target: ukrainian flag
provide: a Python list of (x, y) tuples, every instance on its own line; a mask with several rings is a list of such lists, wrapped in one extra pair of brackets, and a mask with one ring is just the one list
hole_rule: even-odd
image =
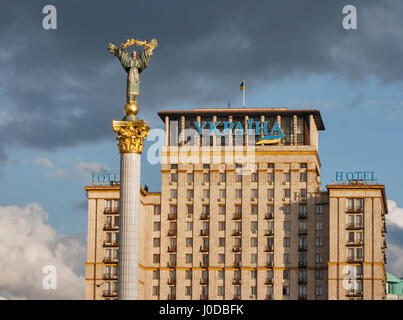
[(240, 86), (240, 90), (243, 91), (244, 89), (244, 82), (243, 80)]

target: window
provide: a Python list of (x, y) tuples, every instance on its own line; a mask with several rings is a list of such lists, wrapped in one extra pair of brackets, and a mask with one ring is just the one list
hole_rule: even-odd
[(225, 172), (223, 173), (219, 173), (219, 182), (225, 183), (226, 181), (226, 174)]
[(226, 213), (226, 207), (224, 205), (220, 205), (219, 208), (219, 215), (225, 215)]
[(316, 231), (320, 231), (323, 230), (323, 222), (321, 221), (316, 221)]
[(186, 231), (192, 231), (193, 227), (193, 222), (187, 222), (186, 225)]
[(161, 207), (159, 206), (154, 206), (154, 215), (160, 215), (161, 211)]
[(235, 182), (242, 182), (242, 174), (240, 173), (236, 173), (235, 176)]
[(316, 270), (315, 273), (315, 280), (322, 280), (323, 278), (323, 270)]
[(204, 189), (203, 192), (203, 199), (209, 199), (210, 194), (210, 190), (208, 189)]
[(307, 208), (306, 204), (300, 204), (299, 207), (299, 217), (307, 217)]
[(316, 263), (323, 263), (323, 255), (322, 253), (318, 253), (315, 255), (315, 259)]
[(224, 296), (224, 286), (219, 286), (218, 289), (218, 296)]
[(290, 229), (290, 221), (284, 221), (284, 226), (283, 227), (285, 231), (290, 231), (291, 227)]
[(177, 206), (170, 206), (170, 214), (171, 216), (175, 216), (176, 218), (177, 210)]
[(283, 295), (286, 296), (290, 296), (290, 287), (288, 286), (283, 286)]
[(113, 209), (112, 208), (112, 200), (106, 200), (106, 208), (109, 210)]
[(274, 169), (274, 163), (267, 163), (267, 167), (270, 169)]
[(226, 190), (224, 189), (220, 189), (219, 192), (219, 199), (225, 199), (226, 197)]
[(192, 247), (193, 243), (193, 238), (186, 238), (186, 247)]
[(251, 270), (250, 273), (250, 278), (252, 279), (256, 279), (257, 277), (257, 270)]
[(316, 237), (315, 242), (316, 247), (322, 247), (323, 245), (323, 238), (321, 237)]
[(171, 164), (171, 169), (178, 169), (178, 164)]
[(285, 189), (284, 188), (283, 193), (284, 198), (290, 198), (291, 193), (291, 189), (287, 188), (289, 189)]
[(218, 228), (219, 231), (225, 231), (225, 221), (219, 221)]
[(300, 189), (300, 197), (302, 198), (306, 198), (307, 196), (307, 189)]
[(210, 169), (210, 164), (203, 164), (203, 169)]
[(257, 233), (258, 229), (258, 222), (256, 221), (252, 221), (251, 224), (251, 231), (253, 234)]
[(222, 237), (218, 239), (219, 241), (219, 247), (225, 247), (225, 239), (226, 238)]
[(159, 296), (159, 286), (153, 286), (153, 296)]
[(192, 173), (187, 173), (187, 180), (188, 184), (192, 184), (194, 180), (194, 174)]
[(257, 263), (257, 254), (251, 254), (251, 263)]
[(185, 275), (185, 279), (190, 280), (192, 279), (192, 270), (186, 270)]
[(258, 243), (258, 239), (256, 237), (252, 237), (254, 238), (251, 238), (251, 247), (257, 247)]
[(268, 195), (267, 193), (268, 199), (273, 199), (274, 197), (274, 189), (268, 189)]
[(187, 205), (187, 209), (186, 212), (187, 210), (187, 215), (192, 215), (193, 213), (193, 205)]
[(175, 173), (171, 173), (171, 183), (177, 183), (178, 181), (178, 175), (175, 171)]
[(291, 178), (291, 176), (290, 172), (284, 172), (283, 177), (283, 182), (290, 182)]
[(218, 270), (218, 279), (223, 280), (225, 276), (225, 271), (223, 270)]
[(251, 205), (251, 214), (253, 215), (257, 215), (258, 213), (258, 206), (256, 205)]
[(242, 206), (240, 205), (236, 205), (235, 208), (235, 215), (239, 217), (240, 216), (242, 215)]
[(153, 225), (153, 230), (156, 231), (160, 231), (160, 222), (154, 222)]
[(186, 254), (186, 263), (190, 264), (191, 263), (193, 262), (192, 258), (192, 254)]
[(316, 204), (316, 214), (318, 214), (322, 215), (323, 213), (323, 204)]
[(210, 174), (208, 173), (203, 173), (203, 183), (209, 183), (210, 181)]
[(323, 294), (323, 287), (321, 286), (316, 286), (315, 289), (315, 295), (318, 296), (322, 296)]
[(171, 199), (177, 199), (177, 189), (171, 189)]
[(160, 247), (160, 238), (154, 238), (153, 241), (153, 246), (156, 247)]
[(305, 172), (300, 172), (300, 182), (306, 182), (307, 180), (307, 173)]
[(192, 189), (188, 189), (187, 192), (187, 199), (189, 200), (193, 199), (194, 195), (194, 193)]
[(235, 198), (239, 199), (242, 198), (242, 190), (240, 189), (236, 189), (235, 192)]
[(254, 182), (258, 182), (258, 173), (257, 172), (253, 172), (251, 175), (251, 181)]
[(158, 254), (153, 254), (153, 263), (160, 263), (160, 255)]
[(290, 205), (285, 205), (284, 204), (283, 209), (284, 214), (289, 214), (290, 212)]
[(300, 163), (300, 168), (302, 169), (306, 169), (307, 167), (307, 163)]
[(251, 295), (255, 297), (256, 297), (257, 293), (257, 286), (251, 286)]
[(159, 270), (154, 270), (153, 273), (153, 279), (159, 279), (160, 278), (160, 274)]
[(286, 247), (290, 247), (290, 238), (288, 237), (284, 237), (283, 240), (283, 246)]
[(267, 177), (267, 183), (268, 181), (271, 185), (274, 181), (274, 173), (270, 172), (268, 172)]
[(289, 269), (285, 269), (284, 271), (283, 269), (283, 279), (288, 280), (289, 280), (290, 276), (290, 272)]
[(289, 264), (290, 262), (290, 254), (287, 253), (283, 255), (283, 260), (284, 264)]
[(251, 192), (251, 198), (253, 199), (257, 199), (258, 197), (258, 189), (252, 189)]
[(185, 289), (185, 296), (191, 296), (192, 294), (192, 286), (186, 286)]
[(307, 242), (305, 237), (300, 237), (299, 240), (299, 249), (302, 250), (306, 250), (307, 248)]

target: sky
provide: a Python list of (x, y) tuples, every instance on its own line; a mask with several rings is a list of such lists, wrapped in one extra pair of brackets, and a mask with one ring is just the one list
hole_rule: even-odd
[[(243, 104), (239, 84), (246, 80), (246, 107), (287, 107), (293, 109), (320, 109), (326, 130), (319, 132), (319, 154), (322, 164), (321, 173), (322, 189), (335, 178), (336, 171), (374, 171), (379, 183), (385, 184), (389, 208), (387, 241), (388, 271), (403, 278), (403, 173), (401, 169), (403, 128), (403, 40), (401, 36), (403, 4), (400, 0), (330, 1), (317, 0), (249, 1), (103, 1), (91, 2), (54, 0), (50, 3), (57, 8), (57, 29), (43, 29), (43, 8), (49, 1), (5, 0), (0, 3), (0, 268), (6, 271), (0, 278), (0, 296), (9, 299), (82, 299), (84, 295), (84, 267), (86, 251), (87, 211), (84, 186), (89, 184), (92, 171), (119, 171), (119, 154), (110, 121), (121, 118), (125, 100), (126, 76), (117, 59), (109, 54), (107, 47), (110, 42), (117, 45), (133, 37), (148, 41), (155, 37), (159, 44), (148, 67), (141, 75), (140, 116), (154, 129), (163, 128), (157, 112), (163, 110), (180, 110), (198, 107), (226, 107), (229, 100), (234, 108)], [(150, 162), (148, 154), (155, 141), (147, 140), (143, 151), (141, 184), (148, 184), (150, 191), (160, 191), (160, 165)], [(58, 290), (45, 290), (42, 284), (44, 265), (57, 265)], [(343, 6), (353, 4), (357, 10), (357, 29), (343, 29)]]

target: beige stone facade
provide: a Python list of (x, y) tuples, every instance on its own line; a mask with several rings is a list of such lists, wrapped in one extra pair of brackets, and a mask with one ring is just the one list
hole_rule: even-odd
[[(166, 111), (158, 113), (166, 127), (165, 145), (162, 151), (161, 180), (161, 193), (150, 193), (141, 189), (141, 211), (139, 231), (141, 235), (139, 299), (276, 299), (280, 300), (307, 299), (312, 300), (360, 298), (367, 299), (383, 299), (384, 267), (384, 216), (387, 212), (385, 195), (383, 186), (356, 184), (327, 186), (329, 191), (320, 191), (320, 162), (318, 152), (318, 131), (325, 129), (319, 112), (315, 110), (297, 110), (261, 108), (250, 109), (197, 109), (189, 111)], [(118, 215), (119, 186), (88, 186), (88, 255), (86, 267), (86, 299), (117, 298), (115, 287), (118, 243), (118, 224)], [(268, 145), (255, 145), (259, 139), (268, 134), (276, 121), (285, 135), (279, 143)], [(347, 209), (349, 198), (362, 199), (364, 211), (355, 215), (352, 221)], [(350, 281), (352, 273), (345, 276), (343, 266), (362, 266), (362, 274)], [(362, 261), (349, 260), (350, 248), (362, 248)], [(348, 243), (351, 230), (354, 234), (362, 230), (361, 243)], [(217, 125), (217, 131), (228, 130), (226, 135), (210, 135), (209, 122)], [(252, 119), (266, 125), (267, 132), (260, 126), (255, 137)], [(246, 135), (238, 135), (234, 128), (240, 122)], [(195, 121), (201, 129), (206, 122), (202, 135), (195, 134)], [(360, 284), (351, 285), (352, 280)]]

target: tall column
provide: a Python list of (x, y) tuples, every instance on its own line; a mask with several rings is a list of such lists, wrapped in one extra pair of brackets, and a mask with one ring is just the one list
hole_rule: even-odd
[(134, 121), (112, 121), (113, 130), (117, 133), (118, 146), (120, 154), (120, 236), (118, 286), (118, 299), (123, 300), (137, 300), (139, 295), (138, 291), (139, 239), (140, 192), (141, 156), (143, 148), (143, 141), (147, 137), (149, 128), (144, 120), (138, 120)]

